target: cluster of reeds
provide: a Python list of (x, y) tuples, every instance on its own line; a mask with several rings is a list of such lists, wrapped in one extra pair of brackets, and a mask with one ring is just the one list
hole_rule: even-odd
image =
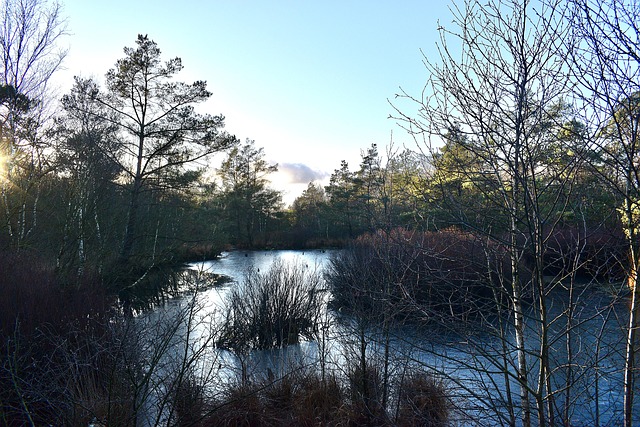
[(277, 348), (286, 345), (298, 343), (301, 337), (313, 339), (318, 326), (318, 320), (324, 307), (323, 284), (322, 275), (312, 267), (299, 263), (285, 263), (277, 260), (265, 273), (253, 268), (247, 272), (243, 281), (231, 289), (226, 302), (225, 315), (220, 336), (217, 341), (220, 347), (236, 350)]
[(381, 399), (381, 394), (373, 391), (380, 383), (380, 379), (373, 370), (367, 374), (371, 381), (369, 392), (364, 393), (358, 380), (360, 373), (353, 369), (341, 375), (336, 372), (322, 379), (316, 369), (296, 368), (275, 379), (264, 376), (251, 382), (230, 384), (195, 425), (202, 426), (328, 426), (333, 425), (384, 426), (419, 426), (442, 427), (449, 425), (452, 406), (443, 384), (424, 372), (416, 372), (405, 377), (399, 385), (395, 405), (386, 409)]

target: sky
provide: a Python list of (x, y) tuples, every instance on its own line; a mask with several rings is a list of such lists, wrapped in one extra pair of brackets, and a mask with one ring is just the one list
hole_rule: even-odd
[(123, 47), (134, 47), (137, 34), (146, 34), (159, 45), (164, 59), (181, 57), (185, 68), (176, 78), (180, 81), (206, 80), (212, 96), (200, 112), (225, 115), (225, 130), (244, 141), (250, 139), (263, 148), (268, 161), (279, 164), (279, 173), (272, 177), (274, 187), (285, 192), (284, 199), (288, 204), (303, 191), (312, 179), (326, 184), (331, 173), (346, 159), (352, 171), (358, 168), (361, 153), (375, 142), (381, 152), (393, 141), (395, 147), (415, 148), (412, 138), (389, 116), (395, 112), (390, 104), (401, 89), (419, 98), (428, 77), (422, 55), (435, 59), (438, 23), (446, 25), (452, 20), (447, 1), (324, 0), (306, 1), (183, 0), (179, 2), (159, 0), (62, 0), (70, 34), (63, 42), (69, 47), (64, 69), (57, 76), (62, 93), (70, 89), (74, 76), (93, 77), (102, 82), (105, 73), (123, 56)]

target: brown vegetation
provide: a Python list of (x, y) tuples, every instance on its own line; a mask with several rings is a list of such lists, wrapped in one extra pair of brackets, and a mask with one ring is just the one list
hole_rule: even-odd
[(313, 338), (322, 306), (322, 285), (319, 273), (302, 264), (289, 265), (281, 262), (274, 264), (266, 273), (255, 270), (248, 271), (243, 282), (231, 289), (227, 301), (225, 318), (221, 334), (217, 341), (219, 346), (241, 351), (248, 348), (259, 349), (277, 348), (282, 346), (299, 342), (300, 337)]
[(397, 411), (387, 411), (383, 406), (379, 395), (371, 394), (366, 399), (354, 378), (358, 375), (354, 371), (347, 379), (334, 375), (322, 380), (316, 372), (305, 369), (295, 370), (276, 380), (263, 379), (254, 383), (230, 387), (209, 414), (203, 417), (199, 426), (348, 426), (428, 426), (437, 427), (449, 425), (451, 404), (443, 386), (426, 373), (416, 373), (404, 379), (399, 391)]
[[(470, 313), (471, 302), (476, 310), (491, 297), (491, 276), (487, 266), (500, 261), (499, 247), (489, 247), (473, 234), (450, 228), (439, 232), (418, 232), (397, 228), (388, 233), (381, 231), (374, 234), (367, 234), (356, 239), (352, 246), (332, 259), (327, 274), (327, 279), (331, 286), (334, 306), (349, 309), (382, 314), (385, 308), (393, 308), (393, 317), (423, 317), (426, 312), (436, 315), (447, 314), (465, 319)], [(416, 303), (420, 304), (419, 311), (415, 311)], [(373, 309), (381, 303), (381, 309)]]

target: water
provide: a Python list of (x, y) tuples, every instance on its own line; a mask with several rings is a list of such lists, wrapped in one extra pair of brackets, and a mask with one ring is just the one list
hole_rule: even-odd
[[(238, 251), (223, 253), (220, 259), (192, 264), (190, 269), (229, 276), (230, 281), (225, 285), (204, 290), (194, 299), (184, 298), (153, 312), (157, 323), (171, 312), (179, 312), (193, 304), (197, 312), (190, 323), (193, 352), (207, 348), (208, 362), (196, 364), (197, 371), (218, 386), (222, 383), (268, 372), (283, 373), (293, 364), (317, 366), (322, 357), (328, 362), (325, 368), (343, 371), (358, 350), (357, 328), (328, 311), (319, 341), (307, 341), (280, 349), (236, 354), (223, 350), (208, 350), (214, 345), (207, 339), (215, 333), (227, 292), (241, 281), (249, 267), (265, 273), (275, 261), (295, 262), (320, 273), (335, 251), (308, 251)], [(417, 329), (411, 325), (393, 330), (389, 337), (392, 375), (398, 377), (415, 366), (431, 371), (446, 383), (460, 409), (462, 424), (506, 425), (506, 406), (510, 396), (517, 415), (518, 409), (518, 386), (513, 374), (516, 361), (513, 340), (503, 341), (489, 329), (466, 336)], [(567, 344), (563, 329), (565, 320), (561, 314), (566, 304), (560, 296), (552, 303), (552, 315), (556, 316), (551, 335), (553, 341), (551, 358), (556, 368), (552, 380), (556, 389), (561, 390), (563, 381), (570, 375), (573, 383), (570, 396), (572, 426), (593, 425), (597, 408), (600, 425), (616, 425), (620, 422), (622, 398), (621, 367), (623, 345), (624, 307), (613, 307), (608, 311), (599, 309), (608, 305), (610, 299), (606, 294), (581, 294), (579, 324), (568, 343), (573, 353), (571, 370), (566, 362)], [(372, 361), (382, 359), (385, 348), (385, 337), (369, 327), (365, 333), (370, 341), (367, 354)], [(531, 317), (527, 323), (530, 351), (537, 352), (537, 323)], [(565, 395), (559, 392), (557, 412), (561, 413)], [(532, 376), (536, 371), (535, 358), (530, 360)], [(599, 388), (598, 395), (593, 394), (596, 384)], [(189, 327), (183, 327), (181, 334), (185, 334)]]
[(297, 262), (302, 263), (308, 267), (321, 270), (327, 263), (331, 255), (336, 253), (336, 250), (312, 250), (308, 251), (288, 250), (271, 250), (267, 251), (244, 251), (222, 252), (220, 259), (191, 264), (190, 268), (197, 270), (202, 270), (231, 277), (232, 281), (240, 281), (248, 268), (253, 267), (260, 271), (266, 271), (275, 261), (292, 262)]

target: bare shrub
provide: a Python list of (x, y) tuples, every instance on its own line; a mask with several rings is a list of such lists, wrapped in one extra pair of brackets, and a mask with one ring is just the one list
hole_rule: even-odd
[(381, 371), (374, 365), (369, 365), (363, 366), (359, 363), (353, 365), (347, 373), (350, 396), (350, 402), (344, 409), (346, 417), (356, 423), (356, 425), (381, 425), (388, 424), (386, 411), (384, 406), (383, 397), (384, 392), (383, 388), (384, 380)]
[(73, 286), (64, 286), (58, 281), (53, 267), (36, 254), (28, 251), (17, 253), (11, 253), (0, 250), (0, 287), (2, 294), (0, 301), (0, 334), (6, 336), (14, 334), (17, 326), (20, 333), (30, 335), (45, 326), (58, 332), (66, 331), (68, 324), (89, 323), (94, 319), (108, 315), (111, 300), (93, 277), (83, 277), (81, 282)]
[[(96, 396), (97, 388), (91, 385), (95, 378), (90, 368), (93, 361), (85, 358), (90, 352), (87, 346), (87, 338), (98, 339), (105, 336), (110, 312), (110, 300), (102, 288), (87, 275), (74, 286), (60, 284), (53, 267), (32, 251), (26, 250), (16, 253), (0, 250), (0, 287), (2, 294), (0, 301), (0, 403), (0, 424), (19, 425), (54, 423), (67, 424), (78, 413), (94, 405), (85, 397), (89, 394)], [(85, 400), (81, 408), (70, 403), (69, 395), (85, 395), (77, 401)], [(74, 371), (68, 370), (68, 359), (83, 360)], [(71, 380), (78, 376), (84, 377), (84, 385), (80, 389)], [(65, 355), (63, 351), (73, 347), (73, 352)]]
[(349, 371), (341, 373), (333, 372), (323, 379), (316, 370), (308, 366), (295, 366), (278, 378), (267, 376), (253, 378), (249, 381), (228, 384), (221, 398), (214, 402), (200, 425), (209, 426), (324, 426), (401, 426), (417, 425), (433, 427), (446, 427), (450, 420), (449, 403), (444, 383), (437, 381), (424, 371), (416, 370), (402, 381), (398, 390), (398, 407), (395, 416), (389, 416), (389, 408), (385, 408), (382, 402), (381, 373), (377, 369), (370, 367), (364, 372), (356, 363)]
[(0, 413), (2, 421), (9, 425), (87, 425), (93, 419), (109, 421), (109, 425), (118, 426), (130, 425), (135, 416), (134, 394), (123, 373), (119, 352), (122, 337), (116, 328), (110, 328), (100, 321), (93, 321), (90, 328), (69, 324), (63, 334), (42, 325), (37, 333), (30, 335), (22, 334), (18, 331), (8, 339), (0, 355)]
[(172, 399), (173, 415), (174, 419), (172, 425), (179, 426), (195, 426), (201, 421), (204, 415), (204, 406), (205, 400), (204, 387), (194, 373), (187, 373), (183, 377), (177, 384), (173, 393)]
[(323, 283), (322, 278), (317, 272), (302, 264), (288, 264), (277, 260), (266, 273), (261, 273), (254, 268), (247, 272), (244, 281), (230, 291), (226, 304), (226, 314), (218, 341), (218, 346), (235, 350), (275, 348), (299, 342), (300, 337), (313, 338), (318, 326), (318, 320), (323, 306), (322, 287)]
[[(387, 319), (390, 315), (403, 320), (408, 317), (423, 320), (426, 312), (432, 321), (444, 316), (446, 321), (455, 318), (467, 318), (492, 300), (491, 277), (487, 271), (488, 263), (499, 262), (488, 258), (485, 244), (472, 234), (453, 229), (436, 232), (414, 232), (399, 228), (388, 232), (381, 231), (359, 237), (351, 247), (333, 257), (327, 269), (326, 278), (331, 287), (334, 307), (365, 314), (372, 320), (378, 317)], [(417, 301), (421, 309), (415, 311)]]
[[(9, 270), (12, 288), (19, 290), (21, 284), (29, 293), (17, 293), (13, 303), (14, 329), (10, 334), (3, 329), (3, 345), (0, 349), (0, 425), (71, 425), (86, 426), (93, 421), (111, 426), (127, 426), (142, 422), (151, 425), (165, 425), (171, 421), (183, 426), (199, 420), (204, 403), (203, 381), (213, 381), (214, 360), (206, 350), (212, 348), (212, 324), (201, 311), (202, 306), (195, 296), (180, 301), (164, 313), (130, 318), (94, 310), (93, 300), (88, 299), (86, 308), (82, 306), (80, 299), (84, 294), (82, 289), (73, 292), (57, 285), (49, 275), (43, 275), (40, 281), (20, 281), (20, 277), (37, 277), (25, 273), (17, 274)], [(69, 312), (63, 313), (57, 307), (28, 323), (22, 323), (22, 316), (43, 305), (22, 299), (38, 289), (43, 290)], [(203, 283), (206, 277), (190, 277)], [(68, 299), (64, 299), (59, 292), (68, 292)]]
[(203, 425), (220, 425), (233, 426), (240, 425), (263, 426), (342, 425), (339, 420), (347, 421), (346, 413), (343, 409), (346, 393), (340, 385), (341, 381), (335, 376), (331, 375), (323, 380), (314, 370), (301, 367), (296, 367), (279, 378), (260, 377), (244, 385), (240, 382), (228, 385), (222, 399), (216, 402), (208, 417), (204, 420)]
[(222, 397), (217, 400), (205, 419), (202, 425), (209, 426), (258, 426), (265, 425), (262, 410), (262, 406), (260, 397), (258, 393), (260, 388), (254, 384), (250, 385), (239, 382), (237, 383), (228, 383), (223, 393)]

